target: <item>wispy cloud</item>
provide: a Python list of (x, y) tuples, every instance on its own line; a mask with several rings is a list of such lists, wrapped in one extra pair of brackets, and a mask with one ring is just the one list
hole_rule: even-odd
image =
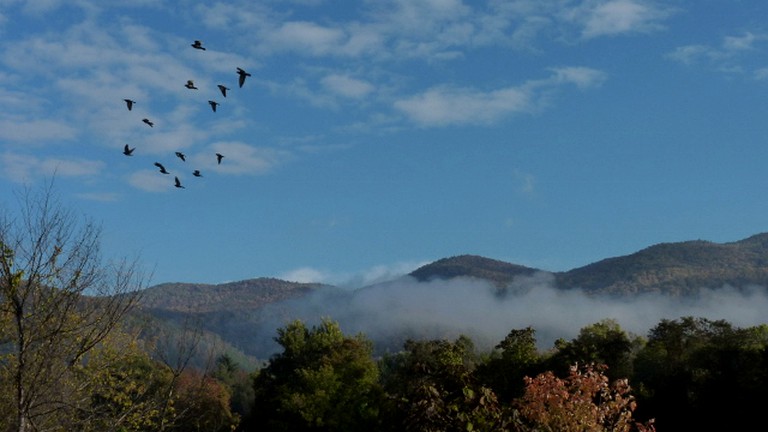
[(423, 126), (439, 126), (469, 124), (490, 124), (508, 115), (534, 112), (541, 108), (545, 94), (565, 84), (573, 84), (580, 88), (587, 88), (600, 85), (605, 78), (605, 74), (598, 70), (582, 67), (551, 68), (552, 73), (550, 77), (538, 80), (531, 80), (520, 86), (487, 91), (467, 88), (458, 88), (447, 86), (435, 87), (417, 95), (401, 99), (394, 103), (395, 108), (406, 114), (411, 120)]
[(27, 183), (38, 177), (92, 177), (98, 175), (105, 167), (105, 163), (101, 161), (66, 157), (52, 157), (40, 158), (33, 155), (7, 152), (0, 155), (0, 173), (9, 180), (19, 183)]
[(10, 142), (22, 142), (24, 143), (46, 141), (55, 141), (59, 142), (74, 139), (78, 133), (75, 128), (63, 120), (38, 119), (30, 118), (19, 118), (13, 119), (7, 118), (0, 121), (0, 140), (4, 140)]
[(513, 176), (517, 183), (518, 184), (517, 188), (519, 192), (526, 194), (531, 194), (535, 192), (536, 179), (534, 175), (530, 173), (525, 172), (518, 169), (513, 170)]
[(303, 267), (292, 270), (276, 277), (284, 280), (307, 283), (322, 283), (336, 286), (352, 288), (358, 288), (394, 280), (403, 276), (428, 263), (424, 262), (399, 262), (386, 265), (379, 265), (352, 273), (338, 273), (326, 270), (309, 267)]
[[(704, 65), (725, 72), (749, 72), (750, 57), (760, 54), (759, 45), (768, 42), (768, 34), (760, 33), (746, 32), (737, 36), (724, 36), (718, 45), (695, 44), (680, 46), (666, 54), (667, 58), (689, 66)], [(751, 73), (757, 79), (762, 78), (761, 68), (754, 68)]]
[(489, 124), (508, 114), (532, 111), (536, 103), (528, 92), (522, 89), (512, 87), (489, 91), (445, 86), (430, 89), (420, 94), (396, 101), (394, 107), (403, 112), (413, 121), (424, 126), (442, 126), (454, 124)]
[(603, 36), (608, 36), (631, 33), (642, 33), (656, 31), (663, 28), (662, 22), (672, 14), (674, 10), (661, 6), (655, 2), (644, 0), (587, 0), (577, 6), (567, 9), (564, 15), (567, 19), (581, 26), (581, 36), (587, 39)]
[(344, 74), (331, 74), (324, 77), (321, 81), (324, 86), (330, 91), (341, 96), (354, 99), (359, 99), (364, 97), (374, 90), (374, 86), (370, 83), (366, 81), (354, 78)]
[[(241, 142), (231, 141), (233, 142), (218, 142), (211, 144), (210, 151), (197, 153), (193, 156), (193, 160), (217, 172), (240, 175), (260, 175), (268, 172), (275, 167), (289, 160), (293, 157), (290, 152), (283, 150), (266, 147), (257, 147)], [(225, 157), (220, 164), (216, 163), (215, 153), (221, 153)]]
[(303, 21), (296, 21), (292, 22), (285, 22), (272, 32), (269, 36), (268, 44), (275, 49), (302, 51), (312, 55), (322, 55), (336, 52), (338, 47), (342, 44), (346, 36), (343, 31), (337, 28), (322, 26), (311, 22)]
[(128, 179), (128, 183), (135, 188), (148, 192), (166, 192), (172, 189), (171, 179), (166, 178), (167, 176), (158, 175), (157, 171), (149, 170), (138, 170), (129, 175)]

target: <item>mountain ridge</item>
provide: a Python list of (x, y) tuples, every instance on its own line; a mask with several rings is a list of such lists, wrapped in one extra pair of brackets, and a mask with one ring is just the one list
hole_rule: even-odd
[[(571, 270), (556, 272), (535, 268), (477, 255), (465, 254), (439, 259), (415, 269), (407, 275), (420, 282), (451, 279), (461, 277), (485, 280), (502, 290), (516, 278), (542, 274), (552, 275), (559, 289), (583, 289), (586, 293), (620, 295), (653, 292), (675, 295), (689, 295), (701, 288), (719, 288), (726, 285), (737, 287), (752, 285), (768, 286), (768, 233), (759, 233), (741, 240), (721, 243), (703, 240), (658, 243), (626, 255), (606, 258)], [(141, 302), (142, 307), (167, 309), (180, 312), (193, 310), (205, 312), (224, 307), (249, 310), (271, 303), (301, 297), (315, 290), (333, 286), (318, 282), (310, 283), (293, 282), (270, 277), (260, 277), (245, 280), (215, 284), (181, 283), (162, 283), (145, 289)], [(233, 296), (238, 300), (238, 304), (228, 304)]]
[[(220, 284), (166, 283), (147, 288), (139, 304), (138, 312), (153, 317), (171, 331), (189, 320), (198, 324), (211, 340), (221, 340), (222, 348), (252, 359), (264, 358), (275, 349), (274, 332), (278, 326), (298, 317), (296, 311), (313, 311), (320, 314), (342, 311), (369, 296), (377, 297), (376, 310), (368, 310), (357, 318), (361, 320), (375, 319), (374, 314), (390, 314), (395, 318), (412, 307), (396, 297), (403, 295), (407, 302), (416, 282), (428, 284), (433, 299), (419, 297), (427, 291), (414, 290), (413, 295), (429, 303), (441, 303), (439, 280), (458, 280), (445, 286), (455, 290), (462, 278), (487, 282), (479, 284), (469, 283), (466, 287), (495, 287), (498, 300), (510, 297), (505, 294), (540, 286), (539, 282), (555, 290), (579, 290), (592, 297), (626, 297), (655, 293), (679, 298), (695, 297), (707, 289), (718, 289), (728, 286), (739, 289), (755, 286), (768, 287), (768, 232), (734, 242), (718, 243), (701, 240), (656, 244), (627, 255), (608, 258), (563, 272), (552, 272), (475, 255), (461, 255), (440, 259), (420, 267), (399, 279), (349, 290), (318, 283), (291, 282), (273, 278), (258, 278)], [(326, 309), (326, 302), (335, 300), (341, 309)], [(472, 301), (471, 292), (462, 301)], [(482, 299), (484, 294), (478, 291), (478, 299)]]

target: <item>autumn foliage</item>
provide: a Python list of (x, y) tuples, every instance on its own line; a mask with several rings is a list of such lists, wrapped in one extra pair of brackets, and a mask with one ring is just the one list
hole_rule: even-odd
[(635, 430), (643, 432), (650, 432), (655, 430), (652, 423), (640, 424), (634, 421), (632, 416), (636, 406), (635, 398), (630, 394), (630, 387), (627, 379), (620, 379), (610, 383), (603, 371), (605, 366), (591, 365), (581, 368), (574, 365), (565, 379), (558, 378), (551, 370), (533, 377), (525, 377), (525, 395), (516, 402), (523, 422), (532, 430), (558, 432), (629, 432)]

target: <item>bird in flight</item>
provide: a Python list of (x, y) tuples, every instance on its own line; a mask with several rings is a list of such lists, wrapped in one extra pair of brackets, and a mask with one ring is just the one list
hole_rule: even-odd
[(154, 125), (154, 123), (148, 119), (146, 118), (145, 117), (142, 121), (146, 124), (150, 126), (151, 127), (155, 126)]
[(244, 85), (246, 77), (248, 77), (252, 75), (239, 67), (237, 67), (237, 72), (239, 76), (239, 86), (241, 87)]
[(213, 112), (216, 112), (217, 110), (217, 106), (220, 105), (218, 102), (211, 100), (208, 101), (208, 102), (211, 106)]
[(175, 151), (175, 155), (181, 159), (182, 161), (186, 161), (185, 156), (186, 155), (182, 153), (177, 151), (176, 153)]
[(178, 188), (185, 188), (181, 183), (178, 177), (175, 177), (175, 187)]
[(193, 173), (194, 176), (197, 177), (202, 177), (202, 175), (199, 170), (194, 170)]
[(224, 156), (222, 154), (218, 153), (216, 153), (217, 161), (218, 164), (220, 164)]
[(154, 165), (159, 168), (160, 172), (163, 174), (169, 174), (169, 173), (165, 168), (163, 165), (158, 162), (155, 162)]
[(129, 111), (131, 111), (133, 106), (136, 102), (134, 100), (128, 99), (123, 99), (125, 102)]
[(191, 89), (197, 90), (198, 88), (194, 85), (193, 80), (188, 80), (186, 84), (185, 85), (186, 88)]
[(223, 85), (219, 84), (218, 87), (221, 92), (224, 98), (225, 97), (227, 96), (226, 93), (229, 88)]
[(123, 152), (124, 155), (128, 156), (132, 156), (133, 151), (135, 150), (135, 147), (130, 149), (128, 144), (125, 144)]
[(199, 40), (195, 40), (191, 45), (193, 48), (201, 50), (206, 50), (206, 48), (202, 46), (202, 42)]

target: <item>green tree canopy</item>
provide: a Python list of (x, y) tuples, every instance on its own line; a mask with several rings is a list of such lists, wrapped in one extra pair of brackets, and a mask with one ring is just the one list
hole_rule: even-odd
[(372, 358), (372, 344), (361, 335), (351, 337), (344, 335), (337, 323), (326, 319), (320, 325), (309, 328), (301, 321), (295, 321), (278, 330), (277, 342), (283, 347), (283, 352), (274, 356), (266, 367), (256, 376), (254, 387), (256, 395), (255, 400), (254, 417), (265, 430), (284, 431), (319, 430), (338, 431), (371, 430), (378, 420), (378, 368)]
[(581, 329), (578, 336), (571, 341), (557, 340), (556, 345), (557, 351), (552, 355), (550, 367), (561, 372), (566, 371), (572, 364), (601, 364), (607, 366), (606, 375), (612, 380), (631, 377), (632, 373), (632, 360), (634, 352), (642, 346), (642, 338), (631, 338), (620, 326), (616, 320), (606, 319)]

